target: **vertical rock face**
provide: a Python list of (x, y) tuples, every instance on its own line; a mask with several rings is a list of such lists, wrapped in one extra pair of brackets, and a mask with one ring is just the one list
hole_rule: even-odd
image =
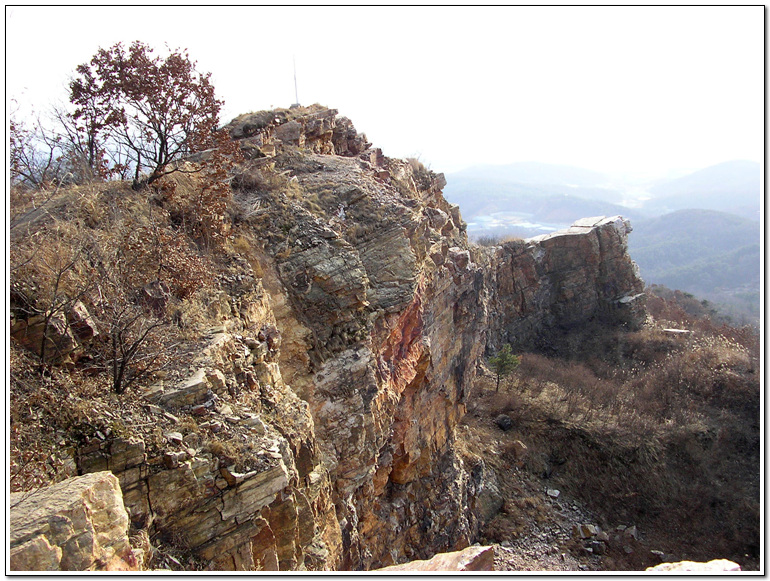
[[(177, 539), (212, 569), (302, 570), (373, 569), (469, 546), (482, 522), (499, 504), (483, 462), (467, 468), (454, 450), (454, 433), (487, 342), (509, 341), (522, 348), (547, 340), (550, 333), (600, 317), (633, 322), (641, 283), (624, 250), (628, 224), (619, 218), (579, 222), (568, 231), (483, 252), (470, 248), (458, 207), (449, 205), (440, 193), (446, 181), (417, 162), (388, 159), (333, 110), (316, 106), (285, 111), (253, 113), (239, 117), (227, 127), (249, 158), (235, 194), (247, 217), (240, 229), (256, 241), (252, 253), (235, 262), (208, 308), (221, 325), (191, 362), (188, 376), (179, 382), (159, 383), (144, 392), (146, 422), (172, 422), (161, 443), (137, 438), (86, 441), (76, 453), (80, 473), (109, 470), (118, 476), (131, 522), (138, 527), (152, 526), (159, 538)], [(270, 180), (259, 174), (269, 166)]]
[(555, 336), (595, 321), (633, 327), (643, 319), (643, 284), (636, 266), (627, 255), (627, 236), (631, 229), (629, 222), (617, 217), (586, 218), (578, 221), (569, 229), (521, 241), (512, 241), (497, 248), (487, 256), (490, 296), (490, 333), (494, 343), (510, 343), (515, 349), (534, 348), (548, 350)]
[[(483, 345), (484, 306), (479, 301), (484, 278), (480, 268), (471, 261), (460, 214), (441, 197), (442, 178), (417, 165), (385, 158), (377, 151), (352, 156), (349, 134), (344, 157), (292, 151), (275, 157), (276, 169), (290, 172), (296, 202), (287, 207), (283, 198), (257, 191), (251, 193), (265, 210), (266, 252), (273, 256), (275, 302), (284, 306), (276, 317), (284, 342), (280, 365), (291, 385), (310, 406), (323, 462), (334, 483), (336, 512), (343, 539), (342, 569), (362, 569), (433, 553), (436, 547), (466, 546), (474, 533), (472, 519), (463, 509), (468, 480), (452, 450), (453, 429), (464, 413), (464, 404)], [(327, 149), (317, 143), (313, 151)]]

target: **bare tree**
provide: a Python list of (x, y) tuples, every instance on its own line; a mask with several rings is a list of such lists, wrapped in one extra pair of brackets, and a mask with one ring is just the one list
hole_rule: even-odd
[(65, 172), (61, 162), (63, 150), (61, 137), (45, 127), (38, 115), (30, 128), (11, 115), (9, 126), (9, 165), (11, 184), (28, 186), (38, 188), (50, 183), (58, 183)]

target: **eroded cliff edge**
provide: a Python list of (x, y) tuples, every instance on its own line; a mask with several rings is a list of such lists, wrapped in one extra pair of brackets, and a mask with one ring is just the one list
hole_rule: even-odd
[(629, 224), (618, 217), (581, 221), (568, 231), (485, 250), (470, 247), (458, 207), (449, 205), (440, 193), (445, 179), (415, 162), (387, 158), (333, 110), (317, 107), (242, 115), (227, 127), (248, 158), (233, 183), (240, 212), (237, 221), (238, 243), (212, 292), (208, 310), (214, 325), (205, 344), (184, 363), (185, 373), (157, 381), (141, 394), (143, 405), (124, 412), (137, 423), (149, 417), (160, 433), (152, 440), (139, 431), (85, 438), (72, 453), (79, 474), (109, 469), (119, 478), (128, 512), (135, 529), (150, 529), (159, 538), (183, 545), (202, 567), (221, 569), (369, 569), (432, 556), (436, 552), (460, 549), (474, 542), (480, 525), (499, 506), (494, 479), (481, 458), (461, 459), (453, 448), (454, 430), (462, 416), (479, 360), (486, 348), (509, 342), (517, 347), (546, 349), (561, 330), (597, 321), (632, 326), (640, 321), (642, 283), (625, 247)]

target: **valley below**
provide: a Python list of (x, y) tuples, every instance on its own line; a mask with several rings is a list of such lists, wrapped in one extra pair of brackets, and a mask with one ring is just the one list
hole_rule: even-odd
[(445, 194), (448, 200), (459, 205), (468, 224), (468, 238), (481, 244), (493, 244), (512, 238), (530, 238), (565, 228), (582, 217), (619, 214), (632, 221), (634, 232), (629, 239), (629, 253), (640, 268), (641, 276), (648, 285), (659, 285), (689, 293), (709, 302), (719, 315), (737, 325), (750, 324), (759, 327), (760, 168), (758, 163), (734, 160), (674, 178), (610, 176), (574, 167), (534, 163), (471, 167), (449, 175)]

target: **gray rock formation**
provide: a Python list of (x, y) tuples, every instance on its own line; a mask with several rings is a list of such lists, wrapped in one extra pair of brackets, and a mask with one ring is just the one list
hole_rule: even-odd
[(536, 348), (547, 349), (556, 337), (596, 321), (633, 328), (644, 319), (643, 285), (638, 269), (627, 254), (627, 237), (631, 229), (630, 224), (619, 216), (608, 218), (602, 217), (579, 220), (569, 229), (520, 241), (511, 241), (482, 254), (488, 276), (487, 287), (490, 293), (489, 316), (491, 344), (495, 349), (508, 342), (517, 350)]

